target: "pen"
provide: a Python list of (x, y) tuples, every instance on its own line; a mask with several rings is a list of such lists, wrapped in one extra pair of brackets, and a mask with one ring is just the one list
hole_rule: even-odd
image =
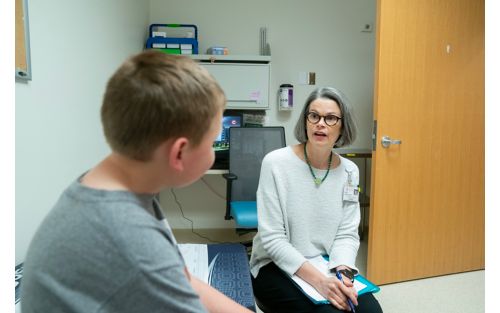
[[(355, 313), (356, 312), (354, 306), (352, 302), (348, 297), (347, 300), (347, 301), (350, 308), (353, 313)], [(343, 283), (343, 280), (341, 275), (340, 272), (337, 271), (336, 274), (337, 278)]]

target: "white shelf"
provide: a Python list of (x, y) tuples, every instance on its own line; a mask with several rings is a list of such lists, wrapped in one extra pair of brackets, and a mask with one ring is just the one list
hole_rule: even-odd
[(357, 155), (369, 155), (370, 158), (372, 154), (372, 151), (369, 149), (343, 148), (334, 148), (334, 150), (333, 151), (339, 154), (344, 155), (352, 154)]
[(229, 170), (225, 169), (210, 169), (205, 172), (205, 175), (220, 175), (224, 174), (229, 173)]
[(199, 54), (197, 55), (190, 55), (188, 56), (195, 60), (206, 61), (215, 60), (215, 62), (220, 61), (231, 61), (252, 62), (252, 61), (259, 62), (270, 62), (271, 60), (271, 56), (251, 55), (213, 55)]

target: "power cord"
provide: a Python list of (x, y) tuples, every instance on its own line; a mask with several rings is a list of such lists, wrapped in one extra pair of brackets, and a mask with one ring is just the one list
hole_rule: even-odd
[(181, 203), (178, 200), (173, 188), (170, 189), (170, 190), (174, 198), (174, 200), (178, 206), (180, 211), (183, 218), (190, 222), (191, 226), (191, 229), (192, 233), (202, 238), (214, 243), (225, 243), (223, 242), (214, 240), (210, 238), (200, 234), (195, 231), (194, 230), (194, 221), (186, 217), (184, 214)]
[(225, 197), (221, 195), (216, 191), (213, 188), (213, 187), (208, 184), (202, 176), (201, 180), (213, 193), (219, 197), (224, 200), (226, 200), (226, 197)]

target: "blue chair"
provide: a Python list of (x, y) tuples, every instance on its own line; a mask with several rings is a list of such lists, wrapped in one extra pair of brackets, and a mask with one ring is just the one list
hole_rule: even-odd
[(284, 127), (241, 127), (241, 128), (229, 128), (229, 173), (222, 176), (227, 180), (226, 208), (225, 220), (235, 219), (236, 231), (243, 233), (257, 229), (258, 222), (257, 218), (256, 195), (259, 179), (262, 160), (266, 154), (272, 151), (286, 146)]

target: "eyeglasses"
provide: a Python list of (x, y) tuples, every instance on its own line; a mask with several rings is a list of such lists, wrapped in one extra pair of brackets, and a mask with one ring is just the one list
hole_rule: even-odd
[(325, 123), (329, 126), (334, 126), (343, 118), (332, 114), (324, 116), (319, 114), (315, 112), (308, 112), (306, 115), (308, 121), (313, 124), (318, 124), (322, 117), (323, 118)]

